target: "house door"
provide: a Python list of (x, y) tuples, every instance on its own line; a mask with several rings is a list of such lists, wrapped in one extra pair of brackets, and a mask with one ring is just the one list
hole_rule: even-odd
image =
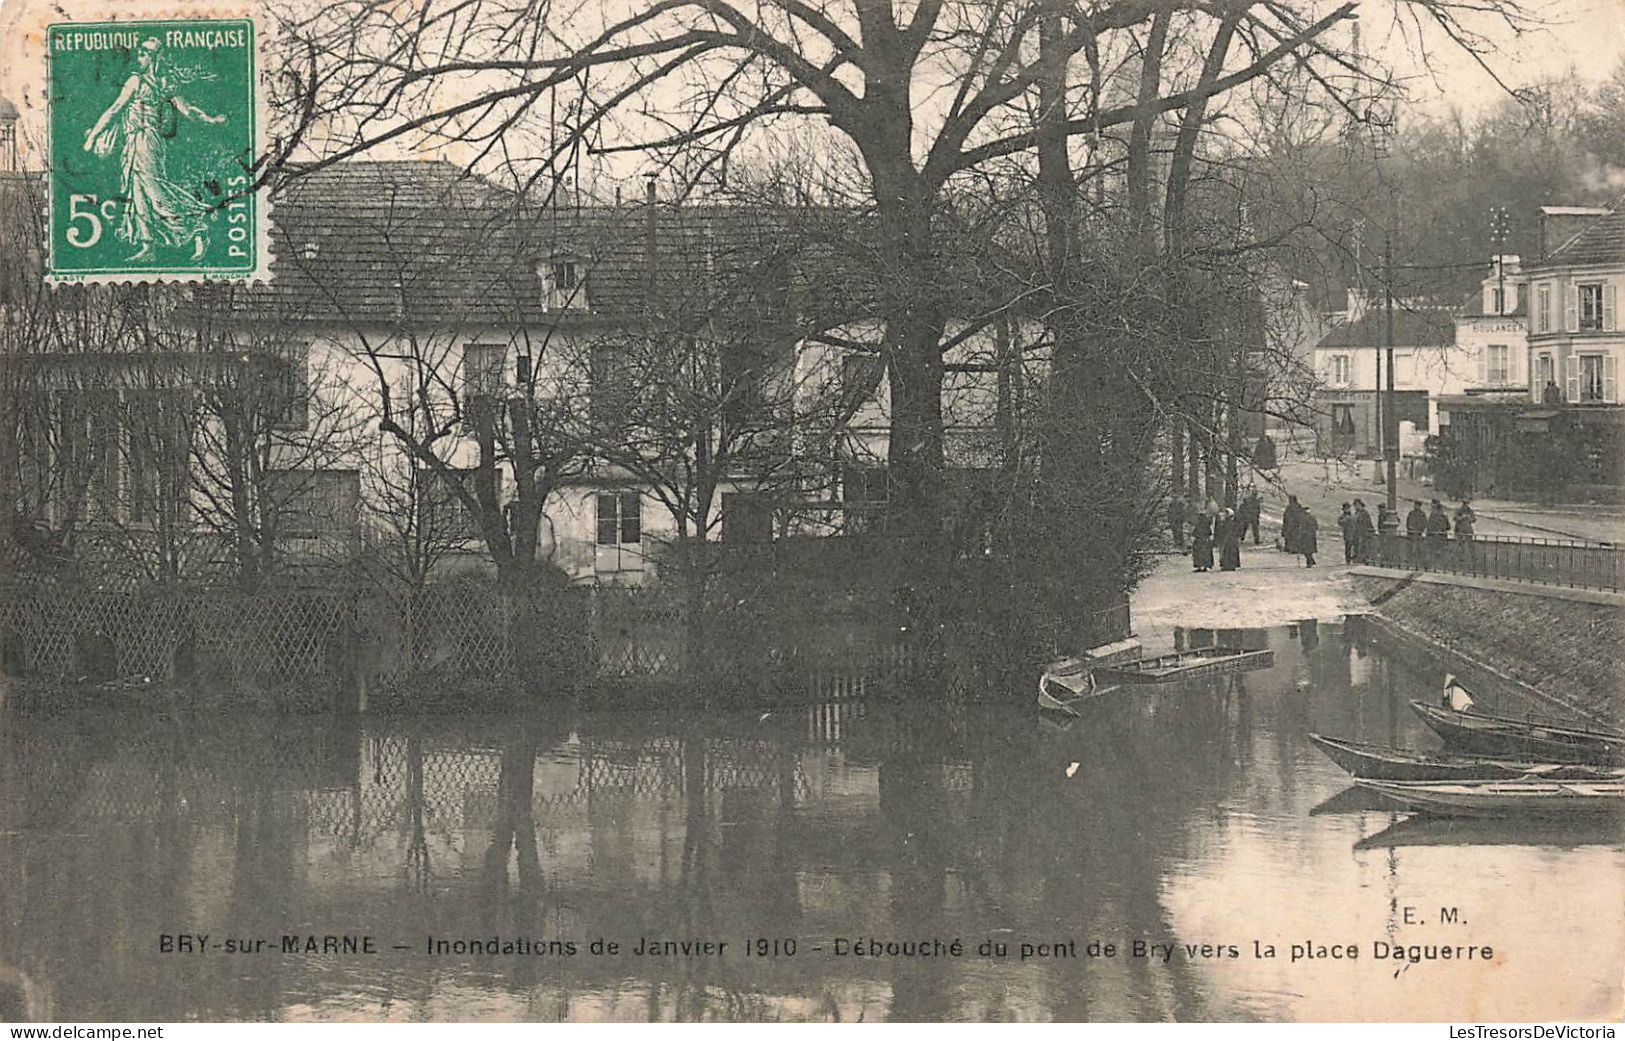
[(1333, 404), (1332, 408), (1331, 437), (1333, 451), (1339, 453), (1353, 450), (1357, 433), (1353, 417), (1354, 409), (1353, 404)]

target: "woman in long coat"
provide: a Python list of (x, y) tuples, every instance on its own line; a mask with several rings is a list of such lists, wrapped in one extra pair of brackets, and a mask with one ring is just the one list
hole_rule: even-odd
[(1282, 549), (1289, 554), (1294, 554), (1298, 552), (1297, 546), (1298, 528), (1303, 508), (1299, 503), (1295, 495), (1289, 495), (1289, 501), (1283, 511), (1282, 524)]
[(1305, 567), (1313, 567), (1315, 563), (1315, 555), (1318, 551), (1318, 524), (1313, 515), (1306, 509), (1300, 507), (1296, 529), (1297, 545), (1296, 551), (1305, 556)]
[(1233, 571), (1240, 568), (1240, 542), (1245, 523), (1232, 511), (1227, 509), (1221, 512), (1215, 535), (1219, 548), (1219, 562), (1222, 571)]
[(1213, 565), (1213, 535), (1212, 520), (1206, 512), (1198, 513), (1193, 525), (1191, 553), (1193, 562), (1193, 570), (1200, 572), (1209, 571)]

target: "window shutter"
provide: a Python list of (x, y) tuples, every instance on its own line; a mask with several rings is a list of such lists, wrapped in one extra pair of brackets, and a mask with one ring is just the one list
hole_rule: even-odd
[(1478, 386), (1484, 387), (1489, 385), (1490, 367), (1490, 355), (1493, 349), (1490, 345), (1480, 347), (1478, 362)]
[(1566, 289), (1565, 298), (1566, 302), (1565, 311), (1565, 330), (1569, 332), (1577, 332), (1579, 328), (1579, 288), (1575, 285), (1569, 285)]
[(1570, 354), (1565, 360), (1565, 400), (1571, 404), (1580, 400), (1580, 362), (1577, 355)]
[(1613, 330), (1617, 327), (1615, 321), (1616, 307), (1616, 296), (1614, 284), (1610, 282), (1603, 285), (1603, 305), (1602, 328), (1606, 330)]
[(1618, 403), (1617, 388), (1617, 359), (1612, 353), (1603, 358), (1603, 401), (1611, 403)]
[(641, 495), (638, 491), (624, 492), (620, 498), (620, 543), (639, 543), (641, 539)]

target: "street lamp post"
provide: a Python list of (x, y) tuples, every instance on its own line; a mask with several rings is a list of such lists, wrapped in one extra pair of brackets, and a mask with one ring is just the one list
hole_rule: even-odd
[(1385, 236), (1384, 264), (1385, 310), (1386, 407), (1383, 412), (1384, 430), (1384, 454), (1386, 466), (1386, 501), (1390, 511), (1397, 510), (1397, 493), (1398, 425), (1395, 409), (1394, 350), (1394, 299), (1391, 236)]

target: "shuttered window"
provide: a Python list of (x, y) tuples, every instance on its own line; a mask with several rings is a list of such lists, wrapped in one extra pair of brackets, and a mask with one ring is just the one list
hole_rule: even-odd
[(1600, 283), (1584, 283), (1577, 286), (1578, 308), (1578, 329), (1582, 331), (1593, 331), (1605, 329), (1605, 300), (1604, 285)]

